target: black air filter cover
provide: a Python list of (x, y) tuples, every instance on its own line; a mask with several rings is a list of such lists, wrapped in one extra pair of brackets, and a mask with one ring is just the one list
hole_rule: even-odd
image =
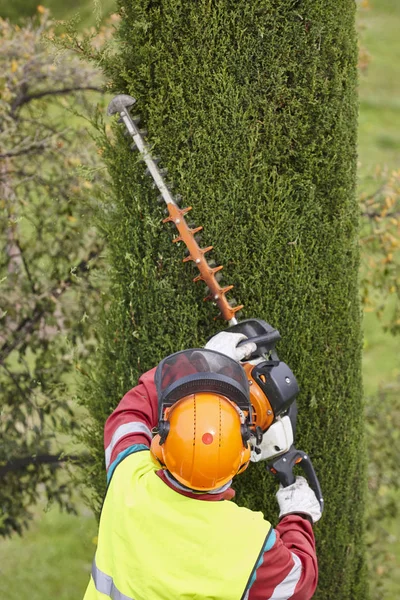
[(275, 416), (276, 417), (287, 411), (290, 406), (299, 392), (299, 387), (296, 379), (293, 373), (286, 363), (279, 361), (266, 361), (257, 365), (252, 371), (252, 376), (268, 398)]

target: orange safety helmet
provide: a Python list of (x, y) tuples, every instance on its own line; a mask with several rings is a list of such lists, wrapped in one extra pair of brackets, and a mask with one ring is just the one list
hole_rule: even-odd
[(157, 368), (155, 379), (157, 388), (159, 404), (159, 423), (156, 434), (151, 443), (151, 452), (154, 458), (181, 484), (193, 490), (201, 492), (211, 491), (228, 484), (233, 477), (247, 468), (251, 453), (249, 443), (250, 434), (251, 410), (247, 378), (241, 365), (221, 353), (200, 349), (194, 349), (176, 353), (164, 359)]

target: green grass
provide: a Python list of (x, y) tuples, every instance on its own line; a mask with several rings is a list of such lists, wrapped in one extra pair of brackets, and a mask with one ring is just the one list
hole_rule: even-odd
[(7, 0), (0, 0), (0, 16), (3, 18), (8, 18), (14, 21), (17, 21), (22, 18), (31, 16), (35, 14), (39, 4), (49, 9), (54, 18), (64, 20), (68, 20), (78, 16), (81, 27), (88, 27), (92, 25), (97, 21), (105, 18), (115, 10), (116, 0), (68, 0), (68, 2), (60, 2), (60, 0), (14, 0), (12, 3)]
[(393, 563), (392, 573), (385, 585), (385, 600), (398, 600), (400, 593), (400, 526), (398, 522), (394, 527), (392, 523), (388, 523), (388, 526), (393, 528), (393, 533), (387, 547), (387, 551), (391, 560)]
[(364, 315), (364, 340), (363, 363), (363, 375), (365, 395), (372, 396), (381, 384), (391, 381), (400, 376), (400, 336), (395, 337), (385, 332), (382, 327), (375, 314), (368, 313)]
[(366, 182), (375, 171), (376, 165), (385, 165), (392, 169), (400, 167), (400, 79), (399, 75), (400, 51), (399, 35), (400, 27), (400, 3), (396, 0), (372, 0), (372, 10), (362, 12), (360, 18), (362, 24), (361, 39), (362, 46), (366, 47), (371, 57), (366, 73), (360, 75), (359, 155), (360, 165), (359, 171), (360, 187), (364, 187)]
[(0, 542), (0, 576), (2, 593), (0, 597), (9, 600), (69, 600), (82, 598), (90, 576), (91, 563), (95, 550), (97, 523), (92, 514), (86, 508), (81, 508), (79, 518), (59, 512), (55, 507), (47, 511), (42, 507), (36, 510), (34, 522), (30, 529), (22, 538), (18, 537)]

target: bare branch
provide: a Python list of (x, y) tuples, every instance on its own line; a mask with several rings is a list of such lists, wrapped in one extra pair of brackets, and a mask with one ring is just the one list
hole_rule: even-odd
[(88, 462), (91, 456), (87, 453), (83, 453), (79, 455), (67, 455), (63, 453), (60, 453), (55, 455), (49, 454), (42, 454), (30, 456), (22, 458), (11, 459), (4, 466), (0, 467), (0, 478), (4, 477), (7, 473), (24, 469), (29, 466), (32, 465), (38, 466), (48, 464), (53, 464), (59, 467), (66, 462)]
[(0, 158), (9, 158), (23, 155), (30, 154), (33, 152), (38, 151), (42, 151), (46, 149), (46, 144), (42, 143), (46, 140), (39, 144), (33, 144), (30, 146), (26, 148), (16, 151), (11, 151), (6, 153), (0, 154)]
[(382, 194), (387, 186), (387, 181), (385, 181), (380, 187), (375, 190), (375, 191), (365, 198), (361, 198), (362, 202), (367, 204), (372, 202), (378, 197)]
[[(35, 151), (41, 151), (45, 150), (49, 147), (47, 143), (54, 140), (54, 135), (49, 135), (40, 139), (41, 135), (37, 132), (34, 140), (28, 136), (23, 140), (19, 143), (20, 149), (18, 149), (0, 154), (0, 158), (9, 158), (26, 154), (31, 153)], [(61, 137), (69, 128), (66, 128), (60, 132), (58, 137)]]
[(57, 89), (55, 90), (47, 90), (33, 94), (27, 95), (23, 94), (15, 99), (11, 106), (11, 114), (14, 114), (17, 108), (19, 108), (23, 105), (30, 102), (30, 101), (42, 98), (46, 96), (65, 95), (73, 92), (86, 91), (94, 91), (104, 93), (104, 89), (96, 86), (86, 86), (78, 87), (74, 87)]
[(21, 260), (23, 265), (30, 285), (31, 290), (33, 294), (36, 292), (35, 288), (35, 284), (34, 282), (27, 263), (24, 252), (21, 246), (20, 242), (18, 238), (15, 238), (14, 242), (15, 242), (17, 248), (18, 248)]
[[(49, 131), (56, 137), (60, 137), (60, 132), (56, 127), (52, 127), (49, 123), (45, 123), (41, 122), (41, 128), (47, 129)], [(28, 123), (37, 125), (37, 120), (35, 119), (28, 118), (25, 116), (19, 118), (19, 123), (23, 124)], [(68, 129), (64, 129), (65, 132)]]
[(35, 404), (33, 400), (31, 399), (30, 394), (35, 391), (29, 385), (28, 390), (23, 390), (20, 385), (16, 376), (9, 370), (5, 364), (0, 364), (0, 365), (4, 370), (13, 382), (16, 388), (20, 394), (20, 398), (22, 398), (36, 410), (38, 408)]
[(382, 214), (378, 212), (370, 212), (366, 211), (361, 213), (361, 216), (367, 218), (372, 219), (377, 217), (380, 218), (386, 218), (393, 217), (395, 218), (400, 216), (400, 212), (389, 212), (382, 216)]

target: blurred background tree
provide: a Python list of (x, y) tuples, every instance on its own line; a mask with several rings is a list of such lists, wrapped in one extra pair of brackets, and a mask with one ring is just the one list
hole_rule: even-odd
[(362, 220), (362, 228), (360, 241), (362, 253), (361, 280), (362, 298), (365, 312), (372, 312), (376, 314), (384, 329), (395, 335), (400, 333), (400, 186), (400, 169), (389, 172), (378, 168), (376, 174), (378, 188), (372, 193), (365, 192), (360, 194), (360, 200)]
[(65, 473), (74, 457), (61, 434), (66, 432), (70, 435), (79, 429), (79, 417), (71, 401), (74, 365), (91, 352), (95, 345), (94, 317), (99, 299), (99, 279), (92, 275), (98, 265), (102, 245), (94, 226), (91, 199), (98, 197), (103, 174), (99, 156), (82, 121), (77, 118), (77, 112), (92, 112), (102, 93), (102, 80), (97, 70), (67, 53), (56, 57), (52, 48), (44, 43), (43, 36), (52, 36), (54, 24), (43, 8), (36, 18), (19, 27), (0, 18), (0, 65), (1, 69), (0, 132), (0, 238), (3, 246), (0, 261), (0, 407), (1, 411), (0, 426), (0, 535), (21, 533), (30, 515), (30, 509), (43, 495), (68, 510), (73, 510), (71, 495), (74, 485), (71, 477)]
[(400, 117), (398, 64), (400, 60), (400, 46), (398, 36), (400, 24), (400, 6), (396, 0), (381, 0), (377, 1), (359, 0), (360, 74), (359, 159), (359, 189), (362, 224), (360, 237), (362, 262), (360, 276), (361, 290), (364, 307), (364, 333), (363, 374), (366, 399), (366, 413), (368, 457), (367, 541), (371, 595), (374, 600), (396, 600), (400, 593), (400, 546), (399, 435), (400, 396), (399, 392), (400, 352), (399, 324), (400, 228), (399, 168), (400, 164)]

